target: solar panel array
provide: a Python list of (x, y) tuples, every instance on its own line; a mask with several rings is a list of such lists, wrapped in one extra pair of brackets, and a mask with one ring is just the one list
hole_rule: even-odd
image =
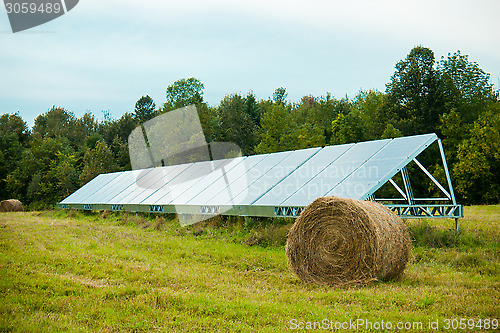
[(434, 133), (416, 136), (306, 149), (220, 160), (208, 161), (105, 174), (98, 176), (61, 202), (62, 208), (101, 209), (189, 213), (214, 213), (265, 216), (275, 215), (278, 207), (304, 207), (319, 197), (332, 195), (349, 198), (365, 200), (438, 138)]

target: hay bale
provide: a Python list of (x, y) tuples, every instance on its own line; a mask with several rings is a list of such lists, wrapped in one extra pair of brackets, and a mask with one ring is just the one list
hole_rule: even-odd
[(8, 200), (4, 200), (0, 202), (0, 212), (12, 212), (23, 211), (23, 207), (21, 202), (18, 200), (14, 199), (10, 199)]
[(336, 285), (363, 284), (374, 280), (388, 280), (400, 277), (406, 267), (411, 249), (411, 244), (408, 231), (403, 221), (387, 208), (377, 203), (333, 197), (323, 197), (317, 199), (304, 209), (289, 232), (286, 247), (286, 254), (288, 258), (289, 265), (302, 281), (309, 283)]

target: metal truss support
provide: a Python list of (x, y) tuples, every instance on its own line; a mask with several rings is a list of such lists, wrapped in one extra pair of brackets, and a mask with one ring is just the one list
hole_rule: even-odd
[[(444, 150), (441, 139), (437, 139), (441, 155), (444, 168), (450, 192), (452, 202), (456, 205), (456, 201), (450, 175), (447, 164), (445, 155)], [(458, 234), (459, 230), (459, 223), (458, 218), (455, 218), (455, 228)], [(463, 214), (462, 212), (462, 216), (463, 218)]]
[[(455, 229), (459, 231), (458, 219), (463, 217), (463, 206), (457, 204), (443, 147), (441, 140), (433, 136), (422, 149), (415, 152), (402, 161), (396, 166), (390, 172), (377, 182), (377, 187), (374, 186), (360, 199), (381, 202), (402, 218), (450, 218), (455, 219)], [(226, 215), (272, 217), (298, 217), (307, 203), (302, 206), (264, 206), (256, 205), (257, 199), (249, 205), (236, 205), (231, 203), (225, 206), (209, 205), (204, 206), (194, 205), (175, 205), (169, 204), (159, 205), (137, 204), (108, 204), (88, 203), (58, 204), (57, 208), (68, 209), (103, 210), (137, 212), (189, 215)], [(444, 194), (434, 198), (424, 197), (415, 198), (407, 167), (412, 160), (420, 169)], [(436, 140), (438, 145), (448, 186), (439, 182), (416, 157), (426, 148)], [(375, 191), (388, 182), (392, 185), (402, 197), (396, 198), (375, 198)], [(392, 179), (392, 178), (401, 171), (403, 186)], [(228, 178), (224, 178), (225, 184), (229, 184)], [(258, 198), (270, 191), (269, 189)]]
[(390, 179), (389, 180), (389, 181), (394, 187), (402, 196), (405, 199), (403, 200), (408, 200), (408, 198), (406, 194), (398, 185), (392, 178)]
[(408, 202), (408, 205), (413, 205), (414, 203), (414, 197), (408, 172), (406, 167), (403, 167), (401, 171), (403, 181), (405, 189), (406, 194), (406, 198)]
[(400, 217), (403, 218), (449, 218), (458, 219), (463, 217), (463, 205), (417, 205), (385, 205)]
[[(401, 169), (401, 173), (405, 190), (406, 198), (409, 206), (412, 207), (415, 203), (414, 196), (413, 192), (409, 175), (406, 167), (405, 167)], [(412, 208), (410, 208), (413, 215), (417, 215), (417, 211)]]
[[(413, 192), (408, 172), (406, 167), (401, 168), (401, 173), (404, 187), (400, 187), (392, 178), (388, 180), (403, 198), (378, 198), (374, 200), (381, 202), (385, 201), (394, 202), (405, 202), (405, 204), (384, 204), (402, 218), (451, 218), (455, 220), (455, 228), (458, 233), (459, 225), (458, 219), (463, 217), (463, 206), (457, 204), (454, 193), (450, 175), (441, 139), (437, 139), (442, 161), (443, 168), (445, 172), (448, 189), (439, 182), (425, 167), (417, 158), (413, 158), (413, 161), (424, 173), (440, 190), (444, 195), (444, 197), (434, 198), (415, 198)], [(374, 194), (370, 194), (370, 198), (374, 199)]]
[(454, 205), (455, 203), (456, 205), (456, 199), (455, 197), (453, 188), (450, 175), (447, 164), (443, 146), (442, 143), (443, 142), (439, 139), (438, 138), (438, 143), (442, 159), (444, 169), (448, 184), (448, 185), (450, 192), (451, 199)]
[(448, 200), (452, 200), (451, 194), (447, 191), (446, 190), (435, 178), (415, 157), (413, 160), (422, 171), (427, 175), (429, 179), (431, 179), (436, 186), (445, 194), (448, 199)]
[(304, 207), (283, 207), (279, 206), (281, 207), (275, 207), (274, 213), (275, 211), (275, 216), (282, 217), (298, 217), (302, 211), (303, 211)]

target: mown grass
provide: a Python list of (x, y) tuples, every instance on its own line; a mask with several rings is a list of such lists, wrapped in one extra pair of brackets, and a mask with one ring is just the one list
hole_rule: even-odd
[[(500, 206), (478, 207), (466, 207), (466, 219), (461, 221), (461, 234), (455, 234), (453, 220), (409, 220), (414, 246), (412, 257), (402, 280), (389, 282), (375, 282), (363, 287), (335, 288), (304, 284), (288, 270), (284, 248), (290, 220), (228, 219), (219, 218), (187, 228), (180, 228), (173, 216), (151, 217), (132, 214), (92, 213), (57, 211), (0, 214), (0, 332), (200, 332), (204, 331), (277, 332), (289, 330), (294, 324), (327, 320), (343, 322), (361, 319), (373, 322), (422, 322), (424, 331), (428, 331), (428, 322), (439, 320), (439, 331), (444, 331), (444, 319), (500, 319)], [(357, 331), (372, 331), (362, 325)]]

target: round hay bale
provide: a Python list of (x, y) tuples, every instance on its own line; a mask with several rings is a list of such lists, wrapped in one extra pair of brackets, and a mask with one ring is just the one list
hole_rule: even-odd
[(333, 197), (323, 197), (317, 199), (305, 208), (289, 231), (286, 248), (289, 266), (303, 282), (320, 284), (335, 285), (363, 284), (375, 280), (388, 280), (395, 279), (401, 276), (407, 264), (411, 248), (411, 243), (407, 228), (403, 221), (387, 208), (375, 202), (363, 201)]
[(0, 202), (0, 212), (12, 212), (23, 211), (23, 207), (21, 202), (18, 200), (14, 199), (10, 199), (8, 200), (4, 200)]

